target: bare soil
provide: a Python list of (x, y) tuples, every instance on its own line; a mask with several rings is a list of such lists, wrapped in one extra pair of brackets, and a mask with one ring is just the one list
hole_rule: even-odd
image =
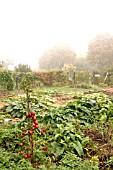
[[(112, 155), (113, 157), (113, 145), (110, 144), (110, 141), (112, 137), (113, 131), (112, 129), (112, 132), (109, 134), (105, 134), (105, 136), (103, 136), (101, 132), (97, 130), (91, 129), (86, 129), (88, 130), (85, 130), (82, 132), (86, 135), (84, 136), (89, 136), (89, 138), (96, 147), (96, 149), (92, 149), (92, 147), (90, 145), (86, 147), (90, 148), (88, 149), (88, 153), (86, 153), (86, 158), (89, 157), (91, 158), (92, 157), (96, 155), (97, 157), (98, 155), (99, 163), (99, 169), (102, 170), (106, 170), (108, 168), (105, 163)], [(113, 166), (110, 167), (112, 170)]]
[(0, 102), (0, 108), (4, 106), (4, 103)]
[(0, 98), (3, 99), (8, 97), (9, 95), (9, 93), (7, 92), (0, 92)]

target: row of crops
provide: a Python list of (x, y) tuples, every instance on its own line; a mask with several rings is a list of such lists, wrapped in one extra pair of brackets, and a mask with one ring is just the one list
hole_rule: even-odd
[[(28, 112), (28, 101), (26, 101), (26, 97), (17, 97), (8, 99), (4, 102), (8, 103), (1, 109), (0, 122), (1, 122), (0, 139), (1, 150), (0, 155), (0, 169), (7, 170), (5, 169), (30, 170), (34, 169), (45, 170), (88, 170), (93, 170), (104, 169), (109, 170), (113, 168), (113, 98), (109, 98), (109, 97), (102, 93), (92, 94), (88, 95), (76, 94), (73, 96), (76, 100), (69, 102), (64, 106), (55, 106), (52, 92), (45, 92), (43, 93), (31, 93), (29, 96), (29, 100), (31, 115)], [(31, 159), (31, 144), (33, 148), (32, 151), (32, 162)], [(33, 128), (31, 130), (31, 126), (34, 122)], [(31, 141), (29, 144), (29, 140)]]

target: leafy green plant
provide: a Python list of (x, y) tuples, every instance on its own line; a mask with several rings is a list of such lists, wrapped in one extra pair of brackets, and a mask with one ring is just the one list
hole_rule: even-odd
[(98, 161), (94, 161), (88, 160), (83, 161), (81, 158), (77, 157), (77, 155), (73, 153), (68, 152), (66, 153), (65, 153), (63, 157), (60, 161), (58, 165), (54, 164), (48, 165), (48, 169), (47, 166), (42, 165), (40, 166), (39, 167), (40, 170), (48, 170), (46, 169), (54, 170), (52, 169), (59, 170), (72, 170), (70, 169), (75, 170), (99, 170), (98, 163)]
[[(50, 169), (68, 170), (72, 169), (83, 170), (87, 169), (91, 170), (98, 169), (100, 159), (97, 154), (99, 153), (98, 146), (94, 148), (95, 143), (93, 143), (87, 133), (84, 133), (84, 129), (88, 129), (92, 133), (94, 128), (96, 133), (98, 129), (101, 136), (101, 141), (105, 143), (109, 141), (109, 146), (112, 146), (110, 142), (112, 142), (112, 126), (109, 127), (108, 125), (112, 124), (113, 112), (113, 100), (102, 93), (89, 95), (78, 94), (78, 99), (74, 101), (70, 102), (64, 106), (55, 106), (50, 98), (54, 93), (49, 93), (48, 91), (44, 91), (44, 93), (39, 92), (35, 93), (30, 92), (29, 84), (25, 90), (28, 98), (24, 97), (16, 99), (11, 99), (7, 106), (5, 106), (4, 111), (1, 112), (2, 116), (4, 114), (2, 121), (5, 117), (4, 112), (8, 112), (11, 116), (16, 117), (21, 116), (15, 114), (20, 113), (22, 117), (17, 122), (5, 125), (3, 123), (1, 126), (1, 147), (5, 148), (5, 152), (19, 152), (18, 162), (26, 165), (29, 161), (29, 168), (31, 165), (31, 161), (34, 168), (37, 169)], [(103, 149), (103, 159), (104, 155), (105, 148), (101, 148)], [(101, 163), (105, 164), (105, 160)], [(18, 164), (21, 170), (22, 167)], [(13, 161), (17, 164), (16, 160)], [(8, 155), (5, 157), (9, 157)], [(5, 163), (3, 166), (5, 167)], [(111, 168), (112, 165), (109, 166)], [(106, 167), (108, 168), (107, 164)]]
[(19, 145), (18, 140), (20, 137), (20, 130), (16, 127), (14, 126), (16, 125), (11, 124), (13, 125), (8, 124), (7, 126), (5, 125), (1, 127), (5, 127), (1, 129), (0, 134), (1, 135), (0, 140), (0, 145), (1, 147), (6, 149), (8, 151), (13, 151), (13, 152), (17, 150), (18, 152), (18, 149)]
[(70, 152), (66, 153), (61, 161), (61, 165), (62, 164), (66, 167), (70, 167), (68, 168), (75, 170), (73, 169), (80, 170), (99, 170), (98, 165), (98, 160), (97, 162), (93, 161), (86, 160), (84, 161), (80, 158), (75, 155), (74, 153), (68, 153)]
[(19, 153), (14, 153), (5, 151), (5, 149), (0, 149), (0, 169), (5, 170), (9, 169), (10, 170), (16, 170), (14, 169), (19, 170), (27, 170), (25, 169), (30, 170), (34, 170), (34, 169), (31, 164), (28, 160), (22, 159), (21, 158), (18, 154)]
[[(27, 108), (27, 112), (25, 118), (24, 116), (21, 122), (22, 135), (25, 137), (27, 136), (28, 137), (29, 145), (28, 150), (27, 148), (27, 152), (28, 153), (24, 154), (24, 158), (26, 158), (30, 159), (30, 162), (33, 163), (34, 161), (34, 157), (35, 145), (35, 141), (36, 139), (34, 138), (34, 134), (36, 135), (37, 133), (37, 137), (39, 136), (43, 136), (43, 135), (45, 132), (45, 130), (40, 128), (39, 125), (38, 120), (37, 122), (36, 112), (32, 109), (36, 106), (32, 107), (31, 106), (30, 104), (32, 100), (36, 105), (37, 101), (37, 98), (31, 98), (30, 94), (31, 90), (30, 90), (32, 86), (32, 84), (29, 79), (28, 81), (27, 78), (25, 82), (24, 80), (22, 84), (22, 88), (26, 93)], [(43, 151), (46, 151), (47, 150), (47, 146), (45, 144), (42, 148)], [(40, 105), (40, 107), (44, 108), (44, 105)], [(23, 146), (23, 144), (20, 145)], [(22, 154), (21, 151), (20, 154)], [(36, 156), (36, 153), (35, 154)]]
[(106, 161), (106, 165), (108, 170), (111, 170), (109, 169), (113, 168), (113, 157), (112, 155), (109, 159), (109, 160)]
[(8, 106), (6, 106), (8, 105), (4, 106), (3, 110), (10, 114), (12, 117), (22, 117), (24, 114), (25, 116), (25, 114), (27, 111), (27, 107), (25, 102), (23, 101), (24, 102), (21, 101), (17, 101), (13, 102), (15, 101), (10, 101)]
[[(12, 117), (21, 118), (26, 115), (27, 111), (27, 108), (26, 97), (22, 96), (24, 97), (12, 98), (11, 98), (6, 101), (9, 104), (4, 105), (4, 107), (0, 109), (2, 112), (3, 115), (5, 113), (3, 112), (10, 114)], [(50, 107), (55, 107), (53, 106), (53, 102), (50, 98), (50, 97), (42, 95), (34, 95), (34, 94), (33, 92), (30, 96), (30, 100), (31, 104), (30, 103), (31, 110), (35, 110), (38, 114), (38, 112), (43, 112), (48, 111)]]
[(9, 90), (7, 91), (13, 90), (14, 86), (14, 81), (12, 77), (12, 73), (10, 71), (4, 70), (0, 70), (0, 86), (5, 90)]

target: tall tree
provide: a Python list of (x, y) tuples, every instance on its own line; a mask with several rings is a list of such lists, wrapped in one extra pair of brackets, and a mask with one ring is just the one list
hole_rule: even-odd
[(66, 64), (71, 65), (69, 64), (74, 64), (75, 62), (76, 54), (74, 50), (73, 49), (72, 50), (70, 46), (66, 45), (62, 44), (64, 45), (59, 45), (52, 48), (46, 51), (45, 52), (41, 57), (39, 60), (39, 68), (42, 69), (48, 70), (51, 69), (59, 69), (64, 68), (62, 67)]
[(103, 69), (101, 68), (105, 67), (103, 68), (108, 67), (113, 63), (113, 36), (109, 34), (99, 34), (101, 35), (97, 35), (89, 44), (88, 49), (87, 59), (90, 63), (90, 64), (96, 68), (98, 68)]
[(20, 64), (22, 63), (19, 64), (13, 69), (17, 72), (31, 72), (31, 70), (30, 66), (29, 66), (26, 64)]

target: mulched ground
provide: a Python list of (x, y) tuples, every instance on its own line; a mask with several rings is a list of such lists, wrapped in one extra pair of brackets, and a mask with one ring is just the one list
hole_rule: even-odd
[[(61, 95), (60, 96), (56, 96), (55, 100), (56, 98), (56, 100), (54, 104), (57, 106), (63, 106), (67, 104), (69, 102), (77, 100), (71, 97), (65, 97)], [(84, 92), (84, 94), (90, 94), (102, 92), (108, 95), (109, 96), (113, 96), (113, 88), (108, 88), (110, 89), (104, 89), (100, 91), (93, 92), (89, 91), (90, 92)]]
[(106, 88), (108, 89), (104, 89), (99, 91), (87, 91), (83, 93), (85, 94), (90, 94), (102, 92), (108, 95), (109, 96), (113, 96), (113, 88)]
[[(85, 136), (88, 136), (89, 138), (96, 147), (96, 149), (93, 149), (90, 145), (86, 147), (88, 147), (88, 154), (86, 154), (86, 159), (88, 155), (88, 157), (98, 156), (99, 161), (100, 165), (99, 163), (99, 169), (102, 170), (106, 170), (108, 168), (105, 163), (112, 155), (113, 157), (113, 145), (110, 144), (110, 140), (111, 140), (113, 132), (113, 129), (111, 129), (110, 133), (105, 133), (103, 136), (102, 132), (101, 132), (98, 130), (90, 129), (86, 129), (88, 130), (83, 130), (83, 134), (84, 132)], [(109, 167), (112, 169), (113, 169), (113, 166)]]
[[(6, 92), (0, 92), (0, 98), (1, 100), (7, 98), (9, 94)], [(0, 101), (0, 108), (4, 106), (4, 103)]]
[(103, 92), (108, 95), (111, 96), (113, 96), (113, 88), (108, 88), (110, 89), (104, 89)]
[(0, 102), (0, 108), (4, 106), (4, 103)]
[(0, 92), (0, 98), (3, 99), (8, 97), (9, 93), (7, 92)]
[(109, 88), (107, 89), (102, 90), (108, 92), (110, 93), (113, 93), (113, 88)]

